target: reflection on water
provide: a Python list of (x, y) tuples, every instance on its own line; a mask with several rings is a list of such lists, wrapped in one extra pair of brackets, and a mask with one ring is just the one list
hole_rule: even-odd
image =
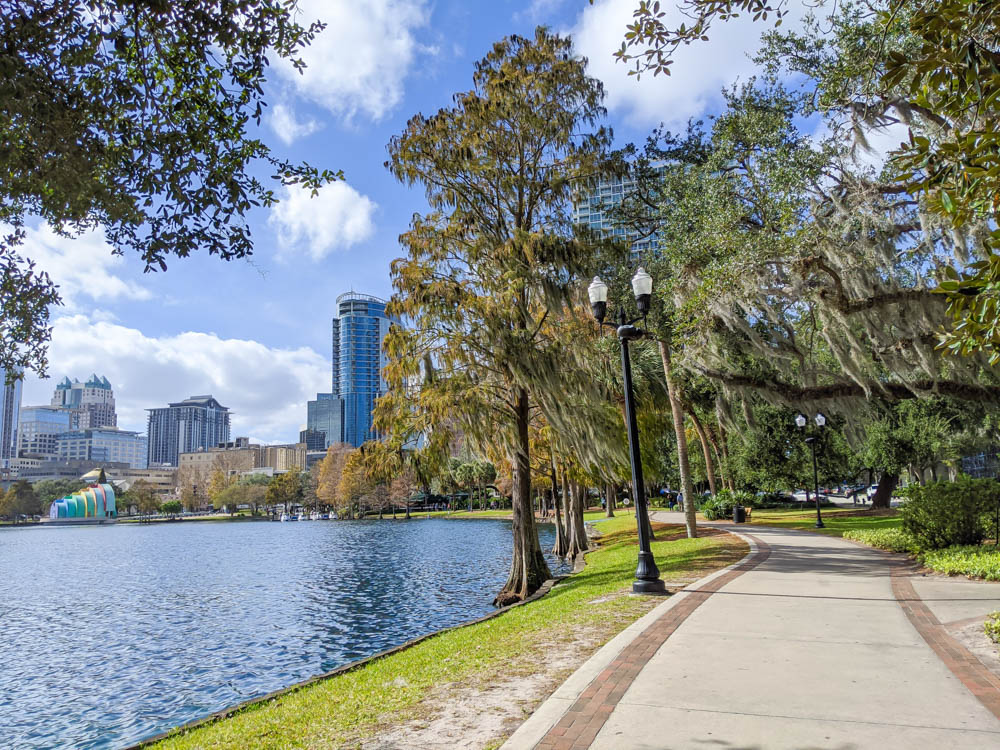
[[(492, 611), (491, 600), (507, 576), (511, 549), (510, 524), (505, 521), (432, 520), (285, 523), (192, 523), (145, 526), (34, 528), (0, 531), (0, 641), (0, 748), (92, 748), (121, 746), (192, 719), (393, 646), (424, 633), (467, 621)], [(539, 527), (543, 550), (553, 546), (552, 526)], [(548, 558), (554, 572), (568, 572), (566, 565)]]

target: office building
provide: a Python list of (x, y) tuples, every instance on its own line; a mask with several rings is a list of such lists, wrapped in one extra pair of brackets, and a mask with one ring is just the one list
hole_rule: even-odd
[(0, 367), (0, 469), (5, 473), (9, 472), (11, 460), (17, 457), (17, 433), (19, 418), (22, 382), (20, 378), (8, 383), (7, 378), (10, 371)]
[(72, 414), (71, 410), (57, 406), (30, 406), (21, 408), (18, 431), (18, 456), (25, 458), (35, 458), (52, 461), (58, 457), (58, 439), (61, 434), (69, 432), (71, 428)]
[(93, 374), (84, 384), (76, 380), (71, 382), (67, 376), (56, 386), (50, 405), (69, 410), (71, 415), (70, 429), (76, 430), (92, 428), (117, 427), (117, 420), (113, 390), (107, 378)]
[(337, 297), (339, 321), (335, 327), (339, 327), (339, 362), (333, 363), (339, 374), (339, 384), (331, 396), (343, 401), (342, 441), (357, 447), (367, 440), (378, 438), (371, 422), (376, 398), (386, 392), (388, 386), (382, 375), (382, 369), (387, 362), (381, 347), (393, 321), (385, 315), (386, 301), (372, 296), (350, 292)]
[(307, 401), (307, 420), (306, 431), (312, 433), (322, 433), (324, 437), (323, 444), (320, 449), (326, 449), (331, 445), (344, 441), (343, 434), (344, 401), (332, 393), (318, 393), (316, 400)]
[(324, 451), (326, 447), (326, 436), (325, 432), (318, 430), (302, 429), (299, 434), (299, 442), (305, 444), (308, 451)]
[(125, 464), (130, 468), (145, 469), (147, 465), (147, 455), (148, 449), (146, 436), (135, 432), (110, 428), (98, 428), (69, 431), (59, 435), (57, 439), (58, 458), (62, 461), (77, 461), (88, 460), (97, 465), (108, 462)]
[(636, 183), (631, 176), (612, 176), (600, 178), (577, 192), (573, 200), (573, 220), (575, 224), (586, 227), (593, 231), (602, 233), (631, 243), (632, 252), (637, 254), (655, 247), (657, 242), (655, 236), (642, 236), (636, 231), (628, 230), (615, 220), (613, 209), (621, 204), (624, 197), (636, 191)]
[(148, 409), (148, 466), (178, 466), (179, 454), (208, 449), (230, 440), (230, 411), (210, 395), (191, 397), (183, 401), (170, 404), (166, 407)]
[(340, 373), (339, 369), (340, 357), (340, 320), (337, 318), (332, 318), (332, 354), (331, 358), (332, 370), (331, 397), (335, 399), (340, 398)]

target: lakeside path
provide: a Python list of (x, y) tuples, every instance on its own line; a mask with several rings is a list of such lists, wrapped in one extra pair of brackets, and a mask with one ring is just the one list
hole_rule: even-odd
[[(823, 750), (945, 748), (952, 750), (1000, 748), (1000, 674), (991, 671), (949, 634), (1000, 608), (1000, 585), (916, 574), (905, 560), (829, 536), (758, 526), (726, 526), (753, 542), (751, 554), (740, 564), (707, 577), (668, 599), (600, 650), (574, 674), (508, 739), (502, 750), (597, 750), (699, 748)], [(679, 522), (680, 513), (654, 513), (656, 521)]]

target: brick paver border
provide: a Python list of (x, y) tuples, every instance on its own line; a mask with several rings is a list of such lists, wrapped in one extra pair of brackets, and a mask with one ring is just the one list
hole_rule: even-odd
[(730, 570), (695, 590), (686, 591), (684, 598), (650, 625), (618, 654), (615, 658), (587, 687), (566, 713), (535, 746), (536, 750), (584, 750), (589, 747), (635, 678), (650, 659), (691, 613), (714, 593), (741, 575), (765, 561), (770, 555), (770, 546), (756, 537), (747, 534), (757, 545), (757, 551)]
[(920, 598), (910, 580), (911, 566), (904, 563), (894, 563), (891, 576), (892, 590), (897, 602), (920, 635), (948, 668), (994, 716), (1000, 719), (1000, 679), (984, 665), (958, 641), (951, 636), (933, 613)]

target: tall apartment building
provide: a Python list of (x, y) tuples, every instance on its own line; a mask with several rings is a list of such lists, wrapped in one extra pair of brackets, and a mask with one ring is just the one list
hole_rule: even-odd
[(58, 458), (58, 439), (61, 434), (69, 432), (71, 428), (72, 414), (71, 410), (58, 406), (30, 406), (21, 408), (18, 431), (18, 455), (23, 458), (34, 458), (52, 460)]
[(573, 217), (574, 223), (626, 241), (631, 241), (632, 252), (636, 254), (656, 247), (656, 237), (641, 237), (638, 232), (627, 230), (613, 219), (612, 210), (622, 202), (623, 198), (636, 191), (636, 184), (631, 176), (610, 176), (600, 178), (585, 188), (579, 189), (573, 200)]
[(0, 470), (9, 471), (11, 460), (17, 457), (17, 435), (21, 398), (22, 383), (19, 378), (10, 383), (7, 382), (8, 370), (0, 367)]
[(119, 430), (115, 428), (90, 428), (65, 432), (57, 437), (58, 458), (63, 461), (88, 460), (98, 464), (110, 462), (126, 464), (133, 469), (145, 469), (147, 465), (148, 446), (146, 436), (133, 431)]
[(84, 384), (76, 380), (71, 382), (67, 376), (57, 385), (50, 404), (71, 411), (71, 429), (85, 429), (117, 426), (114, 395), (110, 382), (106, 378), (93, 374)]
[(381, 346), (393, 322), (385, 313), (387, 302), (376, 297), (350, 292), (337, 297), (339, 317), (339, 361), (332, 363), (338, 369), (339, 385), (333, 394), (343, 401), (343, 441), (357, 447), (367, 440), (378, 438), (371, 421), (376, 398), (387, 391), (388, 386), (381, 373), (387, 361)]
[(164, 465), (178, 466), (179, 454), (207, 449), (229, 441), (230, 435), (230, 413), (228, 408), (223, 406), (211, 395), (191, 396), (183, 401), (169, 404), (168, 407), (148, 409), (148, 466)]

